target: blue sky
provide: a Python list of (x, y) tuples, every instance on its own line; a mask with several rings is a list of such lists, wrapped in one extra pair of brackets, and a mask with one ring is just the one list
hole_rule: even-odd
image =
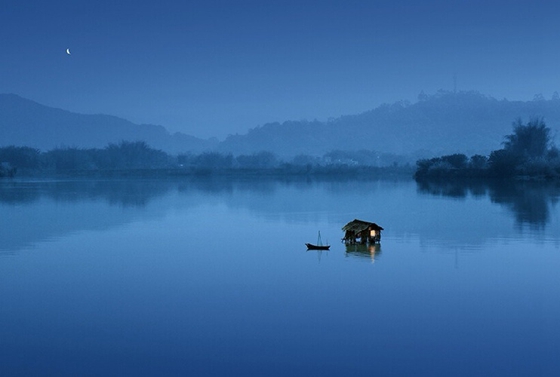
[(560, 6), (550, 1), (449, 0), (445, 1), (170, 1), (8, 1), (3, 2), (0, 12), (1, 53), (0, 58), (0, 92), (17, 94), (44, 104), (83, 113), (105, 113), (119, 116), (138, 123), (160, 124), (169, 129), (205, 138), (215, 136), (222, 139), (229, 134), (242, 133), (253, 127), (275, 121), (327, 118), (359, 113), (396, 100), (415, 101), (421, 90), (431, 95), (440, 89), (453, 90), (455, 74), (458, 90), (476, 90), (497, 98), (529, 100), (539, 92), (547, 98), (560, 89)]

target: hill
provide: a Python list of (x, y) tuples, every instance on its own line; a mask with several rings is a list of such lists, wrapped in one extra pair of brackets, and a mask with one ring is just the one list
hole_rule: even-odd
[(0, 94), (0, 147), (10, 145), (34, 147), (43, 150), (48, 150), (62, 146), (86, 148), (97, 148), (104, 147), (110, 143), (117, 143), (123, 140), (130, 141), (144, 141), (153, 147), (171, 153), (178, 153), (187, 151), (200, 152), (214, 147), (217, 142), (198, 138), (180, 133), (171, 134), (162, 126), (143, 124), (139, 125), (118, 117), (100, 114), (93, 115), (79, 114), (55, 108), (45, 106), (13, 94)]
[(542, 117), (555, 136), (560, 129), (560, 98), (548, 100), (518, 101), (498, 100), (473, 91), (456, 93), (441, 91), (431, 96), (421, 95), (416, 103), (399, 102), (383, 105), (361, 114), (344, 116), (326, 121), (288, 121), (281, 123), (270, 123), (251, 129), (247, 133), (228, 136), (224, 141), (206, 140), (180, 133), (170, 134), (163, 126), (149, 125), (139, 125), (118, 117), (107, 115), (85, 115), (45, 106), (12, 94), (0, 94), (0, 147), (9, 145), (26, 146), (47, 150), (62, 146), (86, 148), (103, 148), (109, 143), (117, 143), (121, 141), (144, 141), (152, 147), (174, 154), (187, 152), (196, 153), (215, 151), (237, 155), (269, 151), (283, 158), (290, 158), (299, 154), (322, 156), (333, 150), (354, 151), (368, 150), (383, 153), (409, 156), (412, 162), (419, 158), (452, 153), (479, 154), (485, 155), (500, 147), (505, 135), (512, 132), (512, 123), (519, 118), (526, 121), (533, 117)]
[(372, 110), (356, 115), (343, 116), (326, 122), (314, 121), (289, 121), (282, 123), (272, 123), (251, 129), (244, 135), (232, 135), (220, 144), (220, 151), (238, 154), (262, 150), (271, 151), (281, 156), (302, 154), (313, 154), (320, 155), (332, 150), (374, 150), (378, 152), (424, 156), (459, 152), (469, 154), (488, 154), (491, 150), (499, 148), (504, 136), (511, 133), (513, 121), (520, 117), (525, 121), (533, 117), (542, 117), (555, 134), (560, 128), (560, 99), (527, 101), (518, 101), (498, 100), (473, 91), (456, 93), (441, 91), (432, 96), (421, 95), (418, 102), (412, 104), (405, 102), (382, 105)]

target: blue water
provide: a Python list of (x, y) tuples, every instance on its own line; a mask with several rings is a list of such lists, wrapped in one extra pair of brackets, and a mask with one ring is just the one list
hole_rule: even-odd
[[(347, 181), (183, 179), (179, 180), (47, 181), (0, 181), (0, 376), (310, 376), (420, 376), (559, 376), (560, 372), (560, 187), (542, 184), (456, 186), (420, 185), (408, 180)], [(376, 222), (385, 228), (380, 248), (355, 250), (340, 243), (342, 225), (355, 218)], [(329, 252), (306, 251), (304, 242), (316, 242), (318, 230), (332, 246)]]

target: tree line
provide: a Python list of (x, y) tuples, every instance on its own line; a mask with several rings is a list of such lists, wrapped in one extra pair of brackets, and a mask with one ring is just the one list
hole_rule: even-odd
[(87, 149), (71, 147), (62, 147), (44, 152), (34, 148), (21, 146), (11, 146), (0, 148), (0, 162), (18, 172), (32, 173), (44, 171), (53, 172), (84, 170), (157, 168), (168, 166), (170, 158), (165, 152), (151, 148), (144, 142), (128, 142), (124, 141), (118, 144), (110, 144), (102, 149), (95, 148)]
[(552, 179), (560, 179), (560, 152), (553, 142), (550, 128), (545, 125), (543, 118), (532, 118), (526, 125), (518, 118), (513, 124), (513, 133), (505, 136), (502, 149), (492, 151), (489, 156), (475, 155), (468, 157), (463, 154), (453, 154), (427, 159), (417, 160), (415, 176), (416, 179), (433, 178), (466, 177), (499, 177), (503, 178), (520, 177)]
[(110, 144), (104, 148), (92, 148), (60, 147), (44, 152), (34, 148), (22, 146), (9, 146), (0, 148), (0, 176), (12, 176), (16, 174), (32, 175), (39, 173), (61, 173), (70, 174), (78, 172), (108, 171), (155, 170), (167, 169), (184, 172), (207, 173), (223, 171), (250, 171), (275, 170), (280, 172), (301, 174), (321, 173), (360, 172), (382, 167), (382, 163), (394, 168), (409, 166), (406, 161), (396, 156), (369, 151), (332, 151), (320, 157), (305, 155), (298, 155), (287, 161), (282, 160), (273, 153), (265, 151), (237, 156), (215, 152), (207, 152), (199, 154), (187, 153), (172, 155), (151, 147), (145, 141), (121, 141), (120, 143)]

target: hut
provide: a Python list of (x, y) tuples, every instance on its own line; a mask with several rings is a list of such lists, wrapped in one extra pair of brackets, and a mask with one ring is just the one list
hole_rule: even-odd
[(381, 232), (383, 228), (375, 223), (355, 219), (347, 224), (341, 229), (345, 232), (344, 238), (341, 240), (347, 244), (372, 244), (379, 243), (381, 239)]

